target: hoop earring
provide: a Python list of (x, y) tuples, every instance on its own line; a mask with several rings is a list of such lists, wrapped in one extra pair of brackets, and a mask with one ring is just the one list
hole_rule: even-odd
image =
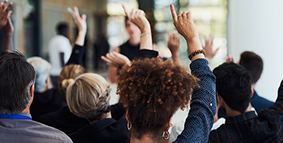
[(162, 136), (165, 141), (169, 139), (170, 137), (170, 133), (168, 131), (164, 131), (162, 135)]
[(129, 121), (127, 124), (127, 129), (130, 131), (132, 127), (132, 125)]

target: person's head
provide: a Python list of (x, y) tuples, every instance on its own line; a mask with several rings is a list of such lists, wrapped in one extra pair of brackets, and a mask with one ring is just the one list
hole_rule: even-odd
[(80, 65), (77, 65), (73, 64), (71, 65), (66, 66), (61, 70), (58, 80), (58, 88), (61, 93), (65, 96), (66, 95), (66, 91), (68, 86), (70, 82), (71, 81), (73, 80), (80, 75), (84, 73), (85, 73), (85, 69)]
[(28, 63), (24, 55), (18, 52), (11, 52), (13, 53), (8, 53), (0, 57), (0, 113), (3, 114), (17, 114), (21, 113), (31, 104), (33, 97), (35, 74), (35, 73), (34, 69), (32, 65)]
[(162, 62), (157, 58), (149, 59), (133, 61), (130, 67), (124, 66), (121, 70), (117, 80), (117, 92), (120, 96), (120, 100), (127, 108), (127, 115), (126, 115), (128, 122), (132, 124), (131, 135), (135, 138), (141, 139), (145, 135), (150, 135), (154, 141), (156, 140), (161, 136), (163, 131), (169, 131), (171, 117), (179, 107), (184, 108), (188, 105), (194, 87), (198, 86), (197, 79), (180, 66), (172, 63), (171, 61)]
[[(235, 63), (231, 62), (228, 63), (226, 62), (217, 67), (213, 70), (213, 72), (216, 77), (216, 87), (217, 95), (221, 97), (225, 102), (230, 109), (240, 112), (243, 114), (249, 105), (251, 96), (252, 89), (251, 91), (251, 77), (248, 71), (243, 67)], [(222, 100), (218, 100), (219, 104), (223, 104), (219, 102)]]
[(56, 27), (56, 31), (58, 35), (62, 35), (66, 37), (70, 36), (69, 35), (69, 28), (68, 23), (64, 22), (59, 22), (61, 23), (58, 23)]
[(51, 64), (45, 60), (40, 57), (31, 57), (26, 60), (32, 65), (35, 70), (36, 74), (35, 87), (35, 91), (43, 91), (43, 92), (48, 89), (48, 85), (50, 81), (49, 76), (50, 76)]
[(241, 54), (239, 64), (243, 66), (250, 74), (252, 78), (252, 84), (256, 84), (256, 83), (259, 79), (263, 70), (263, 61), (261, 57), (253, 52), (247, 51), (246, 51)]
[(141, 32), (137, 26), (128, 19), (128, 17), (125, 17), (125, 24), (126, 30), (130, 37), (140, 37), (141, 33)]
[(91, 122), (96, 120), (100, 120), (103, 119), (106, 114), (110, 112), (110, 107), (109, 103), (110, 97), (110, 90), (109, 85), (105, 79), (101, 76), (97, 74), (91, 73), (86, 73), (79, 76), (74, 80), (71, 83), (68, 87), (67, 90), (66, 96), (67, 104), (71, 112), (80, 117), (81, 117), (85, 118)]

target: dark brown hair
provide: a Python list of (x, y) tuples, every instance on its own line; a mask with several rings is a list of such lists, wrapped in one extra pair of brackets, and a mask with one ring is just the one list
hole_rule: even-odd
[(263, 70), (263, 61), (261, 57), (253, 52), (247, 51), (246, 51), (241, 54), (239, 64), (243, 66), (250, 74), (252, 77), (252, 84), (254, 84), (258, 81), (261, 76), (261, 74)]
[(179, 107), (184, 108), (188, 105), (194, 87), (198, 86), (197, 82), (197, 78), (189, 74), (185, 69), (178, 65), (174, 64), (170, 61), (162, 62), (157, 58), (149, 59), (133, 61), (131, 66), (126, 66), (122, 68), (118, 77), (117, 82), (118, 80), (117, 92), (120, 96), (120, 101), (127, 107), (128, 119), (132, 126), (132, 135), (139, 139), (145, 134), (150, 134), (154, 137), (159, 137), (164, 130), (171, 117), (174, 113)]

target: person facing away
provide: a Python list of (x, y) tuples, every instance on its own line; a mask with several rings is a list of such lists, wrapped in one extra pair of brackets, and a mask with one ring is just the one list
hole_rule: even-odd
[(50, 72), (51, 68), (51, 64), (45, 60), (39, 57), (31, 57), (26, 60), (34, 67), (37, 77), (36, 75), (35, 86), (34, 99), (30, 109), (33, 120), (38, 121), (40, 117), (41, 116), (45, 114), (59, 110), (62, 107), (63, 97), (57, 88), (51, 88)]
[(67, 62), (71, 54), (72, 50), (70, 42), (68, 38), (69, 36), (69, 28), (68, 24), (64, 22), (59, 22), (56, 27), (57, 35), (53, 37), (52, 38), (49, 43), (48, 49), (49, 51), (49, 58), (52, 66), (51, 71), (50, 73), (52, 82), (54, 86), (57, 86), (57, 83), (58, 77), (62, 69)]
[(36, 75), (33, 66), (27, 62), (26, 58), (21, 53), (17, 52), (12, 52), (4, 55), (0, 57), (0, 117), (0, 138), (1, 142), (7, 142), (12, 143), (16, 142), (33, 143), (51, 143), (49, 142), (57, 143), (63, 143), (61, 142), (71, 143), (72, 142), (68, 136), (62, 132), (56, 129), (32, 120), (30, 113), (30, 107), (34, 98), (34, 89), (35, 87), (34, 83)]
[(217, 129), (212, 131), (209, 136), (209, 143), (220, 142), (282, 142), (282, 137), (283, 131), (281, 127), (283, 122), (283, 103), (283, 82), (280, 87), (277, 101), (273, 105), (266, 109), (264, 109), (256, 115), (254, 111), (251, 110), (251, 106), (250, 101), (253, 94), (252, 83), (252, 78), (249, 73), (245, 68), (240, 65), (231, 62), (229, 63), (224, 63), (213, 70), (213, 72), (216, 77), (216, 87), (218, 102), (223, 109), (225, 110), (227, 115), (225, 124), (224, 124)]
[[(258, 113), (263, 109), (265, 109), (271, 106), (274, 102), (268, 100), (258, 95), (258, 94), (255, 89), (257, 81), (260, 79), (263, 69), (263, 61), (261, 57), (255, 53), (250, 51), (244, 51), (240, 56), (240, 60), (238, 64), (244, 67), (250, 74), (252, 79), (251, 80), (251, 86), (253, 89), (253, 94), (250, 102), (252, 106), (256, 111)], [(225, 112), (221, 107), (219, 110), (219, 116), (222, 117), (226, 116)]]

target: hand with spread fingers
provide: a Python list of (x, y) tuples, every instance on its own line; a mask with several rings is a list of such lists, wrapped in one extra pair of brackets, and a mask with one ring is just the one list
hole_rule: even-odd
[(77, 7), (74, 7), (73, 10), (74, 13), (72, 15), (75, 22), (78, 28), (78, 35), (75, 42), (77, 46), (78, 45), (83, 46), (85, 41), (85, 37), (87, 30), (86, 16), (85, 14), (81, 15), (80, 16), (79, 11)]
[(198, 32), (193, 20), (190, 12), (179, 12), (177, 17), (173, 4), (172, 6), (172, 3), (170, 6), (171, 13), (173, 18), (174, 24), (178, 32), (185, 38), (187, 42), (188, 48), (190, 55), (189, 57), (193, 62), (195, 59), (204, 58), (206, 57), (204, 55), (205, 53), (200, 42)]
[(7, 7), (8, 0), (4, 0), (6, 1), (0, 3), (0, 29), (6, 25), (9, 18), (12, 12), (11, 9), (13, 3), (11, 1), (8, 5)]
[(111, 65), (117, 67), (124, 67), (122, 66), (126, 65), (130, 66), (131, 65), (131, 61), (125, 56), (117, 52), (110, 52), (112, 53), (107, 53), (105, 58), (105, 56), (101, 56), (101, 59), (105, 61), (106, 63), (107, 61), (107, 65)]
[(234, 62), (234, 60), (233, 56), (229, 55), (226, 57), (226, 62)]
[(205, 55), (208, 60), (212, 60), (216, 54), (219, 49), (219, 47), (215, 50), (213, 50), (213, 45), (214, 37), (210, 35), (207, 37), (205, 35), (204, 40), (205, 44), (203, 45), (202, 46), (206, 53), (206, 55)]

